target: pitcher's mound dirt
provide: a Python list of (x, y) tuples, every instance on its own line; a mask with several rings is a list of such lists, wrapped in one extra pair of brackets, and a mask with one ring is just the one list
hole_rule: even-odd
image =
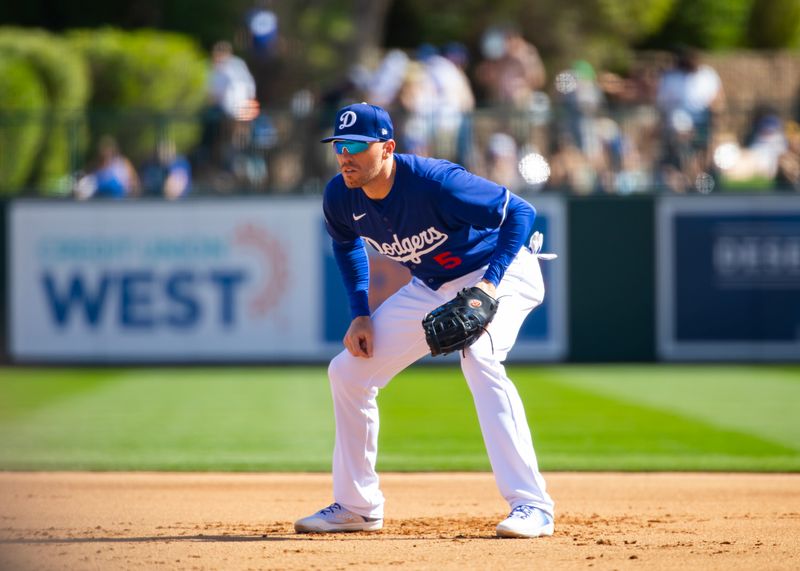
[(0, 473), (0, 570), (153, 569), (224, 570), (271, 569), (392, 569), (396, 570), (537, 569), (800, 569), (800, 474), (686, 474), (546, 473), (549, 489), (557, 503), (556, 531), (554, 537), (531, 540), (496, 539), (493, 529), (509, 509), (497, 493), (491, 474), (384, 474), (381, 480), (387, 500), (385, 528), (382, 532), (326, 535), (294, 535), (291, 522), (331, 503), (330, 475), (320, 474), (5, 473)]

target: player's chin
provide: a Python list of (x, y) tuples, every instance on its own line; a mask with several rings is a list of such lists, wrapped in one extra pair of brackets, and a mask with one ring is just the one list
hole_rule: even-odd
[(343, 174), (343, 178), (344, 182), (347, 187), (352, 189), (359, 188), (363, 186), (363, 182), (361, 177), (349, 176)]

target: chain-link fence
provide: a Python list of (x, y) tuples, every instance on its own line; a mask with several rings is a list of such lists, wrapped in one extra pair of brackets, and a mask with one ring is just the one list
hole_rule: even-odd
[[(555, 191), (576, 194), (623, 194), (663, 192), (800, 191), (800, 128), (790, 106), (756, 106), (700, 116), (677, 113), (665, 116), (649, 104), (582, 110), (558, 104), (542, 93), (527, 110), (483, 108), (467, 115), (433, 111), (425, 114), (393, 112), (399, 152), (411, 152), (449, 159), (518, 192)], [(317, 142), (330, 133), (335, 110), (304, 109), (259, 110), (246, 120), (234, 119), (213, 108), (192, 116), (125, 110), (97, 110), (76, 114), (0, 112), (0, 189), (5, 195), (46, 196), (85, 198), (105, 196), (177, 198), (198, 195), (321, 193), (327, 180), (336, 173), (336, 162), (330, 148)]]

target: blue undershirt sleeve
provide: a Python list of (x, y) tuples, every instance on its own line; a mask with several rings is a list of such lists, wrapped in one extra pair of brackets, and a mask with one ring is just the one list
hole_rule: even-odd
[(368, 301), (369, 275), (369, 267), (368, 258), (364, 243), (360, 237), (352, 241), (343, 243), (332, 239), (334, 257), (342, 277), (349, 300), (352, 319), (361, 316), (370, 316), (370, 311)]
[(510, 196), (505, 217), (500, 227), (495, 250), (483, 278), (497, 286), (501, 280), (506, 270), (531, 234), (536, 214), (534, 207), (526, 201), (510, 192)]

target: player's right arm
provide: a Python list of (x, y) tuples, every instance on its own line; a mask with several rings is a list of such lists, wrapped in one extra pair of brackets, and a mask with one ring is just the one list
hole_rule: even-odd
[(343, 342), (350, 353), (355, 356), (372, 357), (373, 333), (368, 300), (369, 278), (369, 268), (368, 259), (363, 240), (348, 226), (346, 210), (341, 208), (341, 203), (335, 199), (335, 192), (328, 188), (323, 199), (323, 209), (327, 231), (332, 239), (333, 254), (341, 275), (349, 301), (352, 320)]
[(372, 356), (373, 338), (373, 331), (368, 302), (369, 270), (367, 254), (362, 240), (360, 238), (350, 243), (340, 243), (334, 239), (332, 243), (335, 258), (344, 282), (345, 288), (349, 298), (352, 320), (343, 340), (344, 345), (353, 356), (368, 358)]

